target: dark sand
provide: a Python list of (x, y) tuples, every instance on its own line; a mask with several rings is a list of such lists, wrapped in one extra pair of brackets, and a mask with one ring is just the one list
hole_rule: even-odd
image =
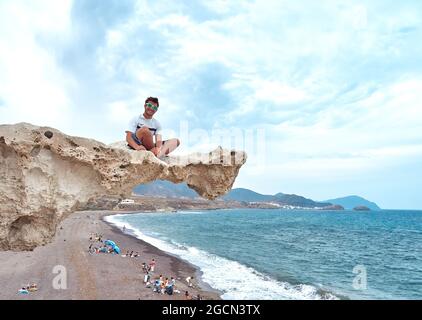
[[(52, 242), (31, 252), (0, 252), (0, 299), (16, 299), (21, 300), (36, 299), (133, 299), (150, 300), (154, 299), (177, 300), (185, 300), (184, 292), (188, 290), (191, 295), (196, 296), (200, 294), (205, 299), (220, 299), (219, 293), (200, 281), (200, 274), (194, 266), (180, 259), (166, 253), (134, 237), (124, 233), (117, 228), (110, 225), (101, 219), (105, 216), (114, 212), (84, 211), (74, 213), (61, 223)], [(148, 263), (154, 257), (157, 263), (153, 278), (161, 274), (165, 277), (174, 277), (176, 281), (175, 289), (180, 290), (180, 294), (167, 295), (157, 294), (143, 284), (142, 262)], [(140, 258), (127, 258), (112, 254), (88, 254), (89, 238), (91, 233), (103, 234), (103, 239), (112, 239), (118, 244), (123, 254), (128, 250), (140, 253)], [(66, 267), (67, 279), (67, 289), (53, 289), (53, 279), (58, 275), (53, 272), (53, 268), (58, 265)], [(19, 288), (35, 282), (38, 286), (38, 291), (27, 295), (18, 294)], [(185, 279), (189, 276), (194, 276), (195, 288), (188, 288)]]

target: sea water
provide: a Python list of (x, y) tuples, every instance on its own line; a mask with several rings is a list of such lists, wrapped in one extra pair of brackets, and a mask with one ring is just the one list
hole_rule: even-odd
[(203, 273), (202, 279), (214, 288), (222, 291), (222, 299), (422, 299), (422, 211), (372, 211), (368, 212), (262, 209), (229, 209), (231, 210), (193, 211), (173, 213), (145, 213), (109, 216), (106, 220), (120, 227), (131, 229), (137, 237), (163, 250), (174, 254), (198, 267)]

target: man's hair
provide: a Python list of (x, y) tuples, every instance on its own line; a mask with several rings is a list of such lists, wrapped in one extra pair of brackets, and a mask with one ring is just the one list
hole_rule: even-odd
[(148, 97), (145, 102), (145, 104), (149, 102), (150, 101), (157, 104), (158, 107), (159, 105), (159, 103), (158, 98), (154, 97)]

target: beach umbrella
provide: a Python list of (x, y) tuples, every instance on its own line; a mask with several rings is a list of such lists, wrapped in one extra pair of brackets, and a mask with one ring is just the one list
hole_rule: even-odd
[(114, 246), (113, 249), (117, 254), (121, 254), (119, 253), (121, 252), (119, 247), (118, 246)]
[(117, 244), (113, 241), (111, 240), (107, 240), (104, 242), (106, 245), (110, 245), (111, 247), (115, 247), (116, 245)]

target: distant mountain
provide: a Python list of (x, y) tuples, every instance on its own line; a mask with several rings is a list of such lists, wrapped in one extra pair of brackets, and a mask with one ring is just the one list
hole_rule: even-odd
[(357, 196), (353, 195), (355, 196), (350, 196), (339, 198), (323, 201), (325, 202), (329, 202), (336, 205), (340, 205), (344, 207), (344, 208), (348, 210), (352, 210), (353, 208), (361, 206), (368, 207), (369, 209), (377, 211), (382, 209), (376, 204), (377, 203), (371, 202), (361, 197)]
[(317, 207), (319, 208), (324, 207), (331, 206), (331, 203), (325, 203), (317, 202), (307, 198), (293, 194), (290, 194), (292, 195), (277, 193), (279, 194), (275, 195), (276, 200), (275, 201), (281, 204), (284, 204), (293, 206), (309, 208), (313, 208)]
[[(272, 195), (261, 194), (245, 188), (234, 188), (227, 194), (219, 198), (225, 200), (232, 200), (242, 202), (272, 202), (281, 205), (285, 205), (297, 207), (304, 207), (309, 208), (330, 206), (330, 203), (321, 203), (296, 195), (290, 195), (279, 193)], [(170, 182), (161, 180), (158, 180), (151, 183), (139, 185), (133, 189), (133, 193), (140, 195), (151, 196), (157, 196), (173, 198), (191, 198), (191, 199), (199, 197), (196, 192), (187, 187), (186, 183), (174, 184)]]
[(148, 184), (142, 184), (137, 186), (133, 189), (133, 193), (139, 195), (152, 196), (156, 196), (174, 198), (190, 198), (192, 199), (200, 196), (193, 190), (188, 187), (185, 183), (175, 184), (171, 182), (163, 180), (157, 180), (153, 182)]
[(240, 188), (237, 188), (233, 189), (227, 194), (222, 197), (222, 199), (227, 200), (243, 201), (250, 202), (270, 202), (274, 200), (274, 196), (261, 194), (248, 189)]
[(323, 207), (331, 205), (330, 203), (324, 203), (316, 202), (310, 199), (304, 198), (304, 197), (292, 194), (291, 195), (280, 193), (273, 195), (268, 195), (262, 194), (252, 191), (248, 189), (240, 188), (236, 188), (231, 190), (228, 194), (222, 197), (222, 199), (227, 200), (231, 200), (251, 202), (272, 202), (277, 203), (281, 205), (288, 205), (298, 207), (314, 208), (315, 207)]
[(275, 194), (274, 196), (277, 197), (281, 197), (285, 195), (286, 194), (284, 194), (280, 192), (280, 193)]
[[(294, 194), (290, 194), (278, 193), (274, 195), (261, 194), (246, 188), (234, 188), (227, 194), (218, 199), (244, 202), (270, 202), (282, 205), (297, 207), (312, 208), (316, 207), (320, 208), (327, 207), (334, 205), (338, 205), (351, 210), (356, 207), (361, 206), (365, 206), (373, 210), (381, 210), (376, 204), (364, 199), (360, 197), (354, 196), (319, 202)], [(170, 182), (162, 180), (157, 180), (151, 183), (139, 185), (134, 188), (133, 192), (138, 195), (157, 196), (172, 198), (188, 198), (193, 199), (199, 197), (197, 193), (188, 187), (186, 183), (174, 184)]]

